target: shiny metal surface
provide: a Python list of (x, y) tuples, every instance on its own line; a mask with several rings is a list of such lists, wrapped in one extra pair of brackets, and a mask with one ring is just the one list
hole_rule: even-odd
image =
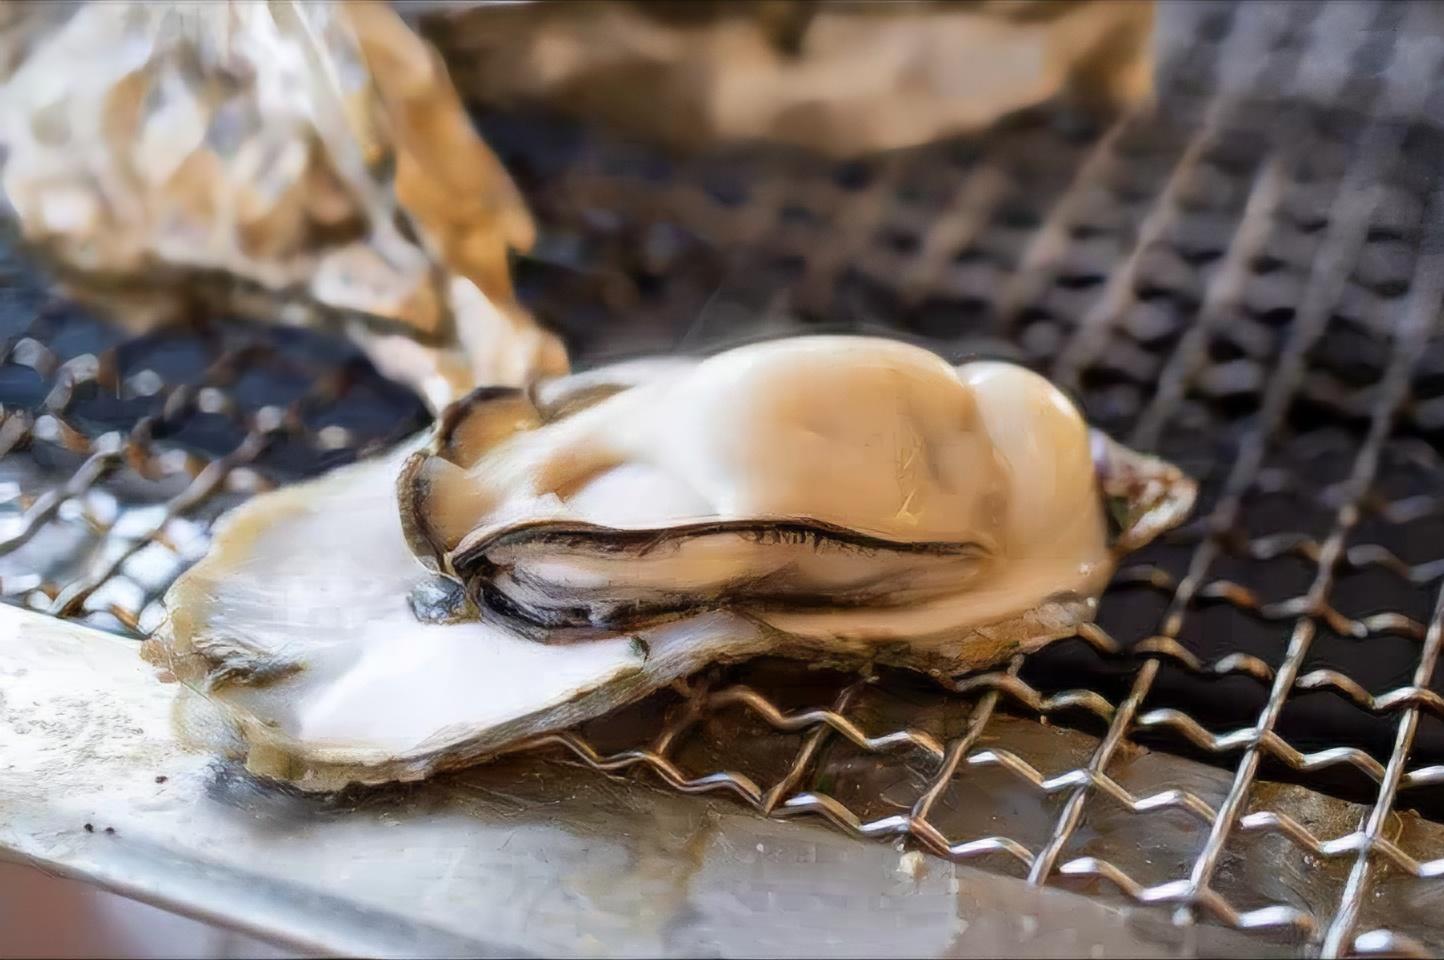
[[(1254, 949), (1242, 936), (1208, 925), (1180, 931), (1159, 913), (1094, 900), (902, 851), (892, 844), (860, 844), (813, 823), (776, 823), (729, 802), (685, 797), (631, 778), (618, 780), (552, 757), (522, 756), (424, 784), (325, 799), (297, 795), (250, 779), (204, 744), (179, 744), (173, 732), (173, 689), (157, 684), (125, 640), (29, 612), (0, 607), (0, 684), (0, 852), (18, 859), (309, 952), (360, 955), (722, 955), (963, 956), (1059, 954), (1105, 956), (1216, 954)], [(1146, 793), (1170, 782), (1216, 802), (1227, 788), (1221, 771), (1165, 755), (1133, 750), (1119, 785)], [(1330, 884), (1296, 850), (1281, 844), (1280, 859), (1234, 863), (1275, 896), (1320, 903)], [(1014, 834), (1036, 819), (1031, 792), (1003, 784), (953, 811), (956, 824)], [(1026, 752), (1060, 738), (1069, 757), (1087, 756), (1087, 738), (1011, 718), (995, 723), (992, 749)], [(1198, 833), (1185, 815), (1135, 843), (1139, 858), (1186, 860)], [(1347, 819), (1355, 810), (1296, 788), (1278, 790), (1283, 809)], [(1122, 810), (1090, 824), (1090, 844), (1133, 829)], [(1404, 827), (1437, 846), (1444, 829), (1413, 819)]]

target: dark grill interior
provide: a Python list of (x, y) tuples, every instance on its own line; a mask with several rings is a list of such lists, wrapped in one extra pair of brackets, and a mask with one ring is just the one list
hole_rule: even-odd
[[(1044, 107), (974, 137), (838, 164), (793, 150), (747, 147), (681, 158), (533, 111), (482, 111), (477, 119), (524, 189), (544, 230), (537, 251), (517, 264), (521, 294), (544, 322), (564, 332), (580, 365), (654, 349), (700, 349), (785, 331), (868, 331), (914, 339), (954, 356), (1007, 356), (1043, 370), (1079, 397), (1091, 421), (1120, 439), (1164, 454), (1204, 482), (1193, 522), (1130, 560), (1105, 599), (1097, 627), (998, 671), (960, 678), (950, 695), (908, 677), (797, 676), (771, 663), (719, 673), (578, 734), (553, 738), (596, 767), (644, 767), (683, 790), (730, 789), (770, 814), (817, 813), (863, 835), (909, 834), (936, 854), (987, 861), (1045, 883), (1071, 878), (1092, 893), (1184, 907), (1209, 920), (1297, 936), (1328, 953), (1425, 952), (1444, 947), (1437, 923), (1378, 920), (1365, 893), (1392, 878), (1391, 896), (1439, 897), (1423, 877), (1444, 876), (1444, 849), (1411, 847), (1387, 826), (1397, 810), (1444, 818), (1444, 688), (1436, 674), (1444, 566), (1444, 344), (1438, 325), (1444, 270), (1443, 117), (1444, 15), (1430, 4), (1204, 4), (1165, 8), (1159, 102), (1110, 124)], [(157, 621), (159, 592), (204, 547), (209, 521), (240, 498), (382, 448), (424, 425), (422, 407), (344, 346), (320, 334), (228, 324), (131, 340), (72, 306), (51, 300), (31, 268), (8, 263), (0, 389), (0, 587), (6, 599), (118, 631), (143, 632)], [(1282, 838), (1338, 874), (1317, 902), (1245, 891), (1233, 858), (1240, 845)], [(1094, 829), (1120, 803), (1135, 816), (1191, 824), (1195, 857), (1151, 874)], [(1213, 800), (1177, 783), (1144, 795), (1119, 784), (1134, 743), (1192, 756), (1229, 770), (1233, 785)], [(1032, 804), (1032, 836), (964, 834), (948, 829), (958, 790), (998, 803), (1010, 788)], [(1088, 735), (1078, 756), (987, 747), (999, 711), (1046, 717)], [(1270, 807), (1265, 781), (1293, 780), (1364, 806), (1331, 831)]]

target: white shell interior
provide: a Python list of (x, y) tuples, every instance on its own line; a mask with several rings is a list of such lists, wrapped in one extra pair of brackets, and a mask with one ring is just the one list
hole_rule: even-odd
[(218, 534), (214, 551), (167, 596), (174, 645), (233, 660), (238, 671), (271, 666), (282, 675), (270, 682), (226, 684), (211, 692), (246, 715), (263, 719), (271, 733), (359, 759), (411, 753), (458, 731), (490, 728), (572, 699), (581, 691), (641, 667), (642, 657), (625, 638), (563, 648), (536, 643), (489, 623), (423, 624), (412, 613), (407, 600), (415, 586), (430, 577), (404, 544), (394, 500), (394, 480), (401, 458), (396, 457), (345, 469), (325, 479), (261, 497), (237, 512)]

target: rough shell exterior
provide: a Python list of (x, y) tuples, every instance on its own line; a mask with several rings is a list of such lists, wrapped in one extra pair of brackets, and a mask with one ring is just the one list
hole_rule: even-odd
[(474, 131), (438, 57), (385, 3), (188, 3), (13, 4), (0, 27), (0, 179), (9, 213), (25, 242), (45, 257), (72, 292), (98, 302), (111, 316), (137, 330), (188, 319), (198, 307), (236, 310), (270, 321), (311, 323), (323, 319), (344, 324), (384, 371), (417, 387), (438, 407), (482, 382), (524, 382), (535, 374), (565, 370), (565, 354), (515, 303), (508, 274), (507, 251), (532, 244), (533, 224), (507, 173)]

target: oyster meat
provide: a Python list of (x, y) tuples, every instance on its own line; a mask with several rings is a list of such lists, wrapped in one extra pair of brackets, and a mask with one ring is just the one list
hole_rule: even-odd
[(1117, 557), (1177, 522), (1191, 506), (1195, 485), (1176, 468), (1094, 434), (1065, 395), (1035, 373), (999, 361), (952, 365), (921, 347), (865, 337), (802, 337), (740, 347), (704, 359), (668, 358), (623, 364), (516, 388), (485, 388), (447, 409), (430, 435), (389, 456), (254, 499), (227, 518), (209, 554), (169, 591), (167, 622), (146, 645), (147, 656), (234, 716), (248, 744), (251, 769), (314, 789), (418, 777), (483, 758), (643, 696), (707, 664), (771, 653), (839, 665), (888, 663), (950, 677), (1070, 634), (1091, 617)]

